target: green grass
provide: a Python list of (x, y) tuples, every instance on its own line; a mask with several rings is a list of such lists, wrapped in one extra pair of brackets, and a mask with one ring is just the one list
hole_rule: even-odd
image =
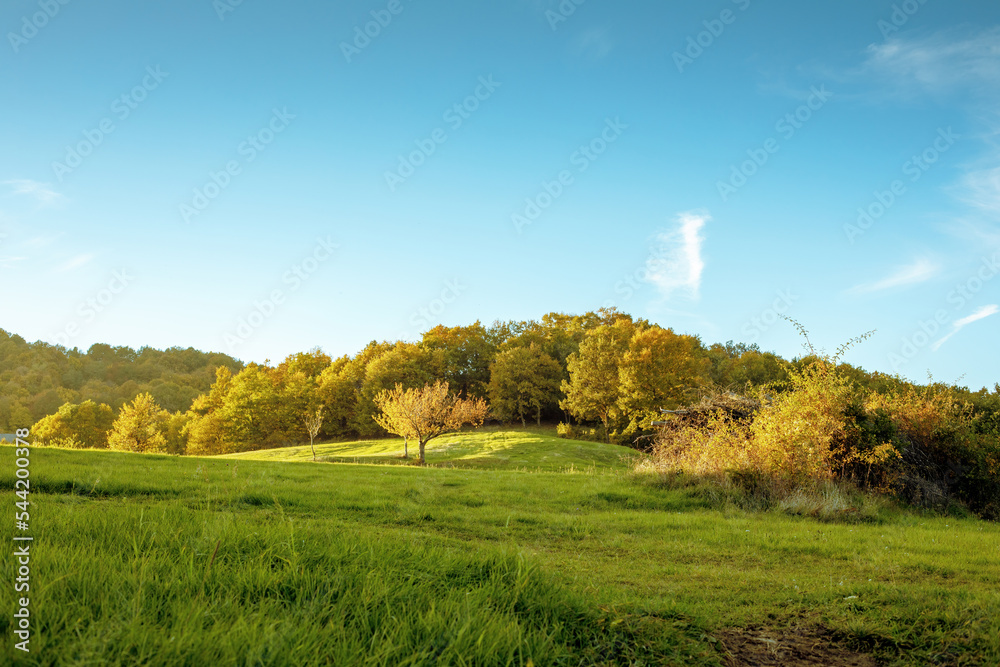
[[(495, 469), (531, 471), (565, 471), (573, 469), (622, 470), (630, 468), (636, 451), (616, 445), (562, 439), (556, 436), (554, 428), (543, 427), (514, 430), (493, 427), (441, 436), (429, 442), (425, 454), (427, 464), (436, 467)], [(317, 460), (323, 462), (376, 464), (411, 464), (417, 455), (416, 443), (409, 442), (410, 461), (403, 459), (404, 441), (399, 438), (340, 443), (316, 443)], [(313, 455), (309, 445), (225, 455), (220, 457), (247, 460), (285, 461), (312, 461)]]
[[(32, 454), (32, 608), (35, 632), (31, 653), (18, 662), (41, 665), (312, 665), (491, 665), (724, 664), (718, 637), (728, 627), (810, 625), (826, 627), (843, 645), (874, 654), (882, 664), (998, 664), (1000, 656), (1000, 528), (969, 518), (934, 517), (888, 508), (864, 523), (839, 523), (774, 512), (745, 512), (724, 502), (705, 484), (665, 486), (624, 472), (612, 457), (588, 467), (571, 460), (574, 472), (522, 472), (542, 467), (546, 454), (530, 450), (539, 433), (512, 433), (489, 466), (496, 469), (510, 448), (526, 450), (507, 459), (514, 470), (285, 463), (221, 458), (178, 458), (36, 448)], [(13, 504), (13, 449), (0, 446), (0, 484)], [(14, 656), (10, 613), (0, 616), (5, 655)], [(12, 584), (3, 584), (3, 606), (13, 608)], [(552, 440), (550, 447), (587, 447), (591, 444)], [(2, 558), (9, 564), (12, 548), (6, 539)], [(473, 435), (491, 443), (496, 433)]]

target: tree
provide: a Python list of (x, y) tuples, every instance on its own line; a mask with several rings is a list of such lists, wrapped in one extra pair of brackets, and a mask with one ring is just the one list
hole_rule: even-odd
[(568, 359), (569, 381), (561, 384), (566, 397), (559, 405), (580, 420), (598, 419), (602, 422), (609, 443), (611, 434), (611, 423), (619, 414), (619, 364), (627, 349), (636, 326), (631, 320), (622, 318), (609, 325), (601, 325), (587, 332), (577, 353), (571, 354)]
[(490, 365), (496, 353), (496, 347), (491, 340), (487, 331), (478, 321), (470, 326), (447, 327), (439, 325), (423, 334), (421, 347), (430, 352), (430, 366), (434, 378), (446, 380), (460, 397), (485, 397), (490, 377)]
[(314, 439), (321, 429), (323, 422), (323, 407), (321, 406), (314, 412), (307, 412), (304, 418), (304, 423), (310, 438), (310, 446), (312, 450), (313, 457), (313, 461), (316, 461), (316, 454), (314, 444)]
[(709, 380), (710, 364), (698, 339), (692, 336), (675, 334), (672, 330), (655, 326), (635, 332), (629, 342), (629, 346), (620, 363), (618, 406), (624, 416), (630, 420), (625, 432), (631, 435), (650, 428), (650, 421), (659, 418), (659, 408), (674, 409), (689, 402), (695, 389)]
[(533, 411), (540, 426), (542, 408), (558, 403), (560, 383), (562, 379), (562, 368), (558, 362), (535, 346), (515, 348), (499, 353), (491, 369), (489, 395), (491, 408), (496, 416), (505, 421), (520, 419), (522, 426), (526, 425), (525, 416)]
[(289, 412), (281, 394), (275, 384), (269, 367), (251, 363), (231, 379), (224, 396), (219, 414), (225, 429), (225, 446), (228, 451), (248, 451), (287, 443), (285, 429), (298, 417)]
[(30, 430), (39, 443), (52, 446), (78, 448), (108, 448), (108, 433), (114, 424), (114, 414), (108, 405), (87, 400), (80, 404), (67, 403), (61, 406), (56, 413), (43, 418)]
[(400, 341), (369, 360), (364, 368), (364, 378), (358, 396), (356, 419), (356, 429), (359, 435), (365, 437), (380, 434), (372, 417), (379, 411), (374, 400), (379, 393), (401, 383), (407, 388), (422, 387), (436, 377), (431, 369), (431, 352), (420, 345)]
[(134, 452), (156, 452), (165, 450), (166, 440), (163, 430), (165, 420), (169, 419), (169, 413), (161, 409), (149, 393), (144, 393), (136, 397), (132, 403), (123, 406), (108, 438), (108, 446), (114, 450)]
[(373, 416), (375, 421), (388, 431), (406, 438), (413, 438), (418, 441), (420, 465), (425, 463), (425, 445), (431, 440), (443, 434), (459, 430), (465, 425), (480, 426), (488, 413), (487, 403), (482, 399), (461, 398), (449, 393), (448, 383), (438, 380), (433, 385), (427, 384), (422, 388), (406, 389), (399, 383), (393, 389), (380, 392), (375, 398), (375, 404), (381, 412)]

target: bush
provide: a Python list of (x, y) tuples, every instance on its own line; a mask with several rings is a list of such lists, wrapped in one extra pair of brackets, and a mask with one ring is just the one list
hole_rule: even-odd
[[(663, 473), (687, 473), (725, 481), (766, 505), (776, 502), (790, 508), (810, 505), (839, 506), (845, 502), (829, 490), (834, 481), (892, 496), (921, 507), (945, 510), (957, 500), (984, 518), (1000, 519), (1000, 432), (998, 400), (978, 394), (963, 402), (961, 390), (936, 384), (921, 388), (896, 378), (894, 382), (867, 383), (836, 363), (845, 346), (833, 357), (812, 356), (789, 368), (788, 386), (761, 388), (757, 397), (706, 400), (675, 418), (659, 433), (652, 456), (643, 466)], [(731, 405), (760, 405), (757, 411), (735, 411)]]
[(587, 441), (598, 442), (602, 443), (607, 441), (602, 429), (562, 423), (557, 424), (557, 435), (562, 438)]

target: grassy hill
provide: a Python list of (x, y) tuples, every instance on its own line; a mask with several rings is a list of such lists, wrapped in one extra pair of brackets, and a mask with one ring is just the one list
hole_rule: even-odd
[[(615, 445), (562, 439), (557, 436), (554, 428), (532, 428), (513, 430), (496, 427), (442, 436), (429, 442), (425, 451), (428, 465), (438, 467), (540, 471), (557, 471), (574, 469), (615, 470), (627, 469), (636, 454), (635, 450)], [(316, 443), (317, 460), (325, 462), (371, 464), (407, 464), (413, 462), (402, 459), (405, 442), (399, 438), (339, 443)], [(307, 445), (226, 455), (217, 458), (271, 461), (312, 461), (312, 449)], [(410, 459), (416, 458), (416, 443), (409, 442)]]
[[(531, 432), (463, 434), (433, 450), (428, 460), (467, 468), (287, 463), (250, 458), (188, 458), (34, 448), (31, 455), (31, 568), (32, 652), (17, 659), (28, 665), (318, 665), (875, 664), (998, 664), (1000, 658), (1000, 527), (969, 518), (935, 517), (884, 508), (864, 522), (834, 522), (776, 512), (746, 512), (720, 501), (710, 487), (696, 484), (671, 488), (628, 474), (606, 446), (555, 440)], [(325, 456), (392, 459), (391, 444), (379, 451), (371, 444), (325, 446)], [(13, 448), (1, 446), (0, 486), (13, 505)], [(14, 655), (11, 614), (0, 615), (6, 657)], [(13, 585), (6, 584), (0, 604), (13, 608)], [(3, 562), (11, 562), (11, 541), (5, 540)], [(289, 449), (256, 456), (302, 455)]]

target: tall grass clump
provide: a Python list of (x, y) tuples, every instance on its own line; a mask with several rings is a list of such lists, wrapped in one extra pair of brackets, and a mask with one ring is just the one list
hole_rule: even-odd
[(787, 383), (754, 388), (747, 397), (718, 391), (678, 414), (660, 431), (651, 457), (640, 466), (664, 474), (684, 473), (739, 487), (744, 493), (758, 497), (752, 505), (769, 504), (789, 508), (814, 506), (819, 514), (845, 511), (846, 498), (856, 495), (850, 490), (835, 491), (844, 485), (896, 498), (918, 506), (940, 510), (961, 502), (984, 518), (1000, 519), (1000, 428), (995, 410), (961, 400), (956, 388), (935, 384), (920, 388), (895, 377), (891, 383), (866, 383), (839, 361), (845, 352), (874, 332), (851, 339), (831, 355), (816, 353), (803, 326), (792, 321), (806, 339), (807, 356), (789, 365)]

